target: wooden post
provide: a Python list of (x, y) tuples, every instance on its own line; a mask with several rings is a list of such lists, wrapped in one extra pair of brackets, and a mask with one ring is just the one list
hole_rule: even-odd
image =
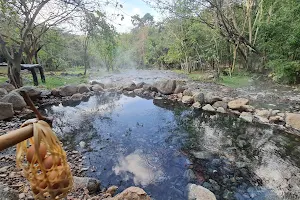
[(4, 135), (0, 136), (0, 151), (4, 150), (5, 149), (13, 146), (23, 141), (32, 137), (33, 137), (33, 125), (31, 124), (29, 125), (24, 127), (13, 131), (11, 131)]

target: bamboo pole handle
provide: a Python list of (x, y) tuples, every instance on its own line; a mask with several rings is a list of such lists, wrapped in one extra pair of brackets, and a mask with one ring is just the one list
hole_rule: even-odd
[(29, 125), (24, 127), (16, 130), (11, 131), (4, 135), (0, 136), (0, 151), (4, 150), (5, 149), (13, 146), (23, 141), (32, 137), (33, 137), (33, 125), (31, 124)]

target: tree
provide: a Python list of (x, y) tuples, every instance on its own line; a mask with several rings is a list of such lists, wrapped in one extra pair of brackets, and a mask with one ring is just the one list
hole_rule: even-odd
[[(0, 0), (0, 23), (5, 25), (0, 27), (0, 44), (2, 52), (8, 61), (9, 65), (8, 74), (11, 83), (17, 87), (21, 87), (22, 83), (20, 74), (21, 68), (21, 64), (23, 57), (23, 52), (27, 53), (28, 61), (32, 61), (32, 55), (36, 53), (41, 47), (37, 44), (40, 38), (48, 29), (68, 19), (72, 13), (76, 10), (77, 7), (81, 5), (80, 1), (72, 0)], [(9, 34), (7, 33), (12, 30), (14, 34)], [(40, 14), (42, 13), (46, 13), (45, 15)], [(9, 30), (5, 28), (10, 27)]]

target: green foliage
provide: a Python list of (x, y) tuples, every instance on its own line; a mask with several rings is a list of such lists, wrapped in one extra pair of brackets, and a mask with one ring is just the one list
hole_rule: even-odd
[(272, 69), (273, 69), (274, 74), (273, 75), (273, 80), (276, 81), (291, 84), (295, 84), (300, 82), (300, 61), (291, 61), (283, 59), (276, 59), (268, 62), (268, 66)]

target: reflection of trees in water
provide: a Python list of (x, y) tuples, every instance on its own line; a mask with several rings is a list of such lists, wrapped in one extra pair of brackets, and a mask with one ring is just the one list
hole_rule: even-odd
[(74, 147), (82, 140), (88, 144), (92, 139), (96, 137), (100, 138), (97, 134), (97, 130), (95, 129), (94, 124), (95, 119), (106, 120), (111, 120), (109, 116), (116, 107), (117, 105), (117, 101), (121, 98), (121, 94), (111, 93), (104, 93), (91, 97), (88, 102), (83, 102), (75, 107), (58, 105), (60, 106), (52, 106), (51, 108), (47, 108), (49, 115), (54, 117), (54, 129), (60, 138), (61, 137), (64, 142)]
[[(178, 122), (188, 133), (188, 138), (183, 147), (183, 151), (187, 153), (194, 163), (195, 171), (203, 175), (203, 180), (213, 179), (220, 185), (222, 190), (237, 188), (244, 183), (254, 186), (261, 185), (272, 189), (280, 198), (295, 199), (299, 199), (300, 195), (300, 183), (299, 156), (300, 148), (298, 148), (299, 142), (295, 136), (285, 134), (277, 130), (273, 130), (269, 127), (258, 124), (251, 124), (226, 115), (219, 115), (213, 116), (203, 113), (195, 113), (182, 118), (176, 118)], [(197, 152), (199, 157), (203, 156), (203, 159), (194, 159)]]

